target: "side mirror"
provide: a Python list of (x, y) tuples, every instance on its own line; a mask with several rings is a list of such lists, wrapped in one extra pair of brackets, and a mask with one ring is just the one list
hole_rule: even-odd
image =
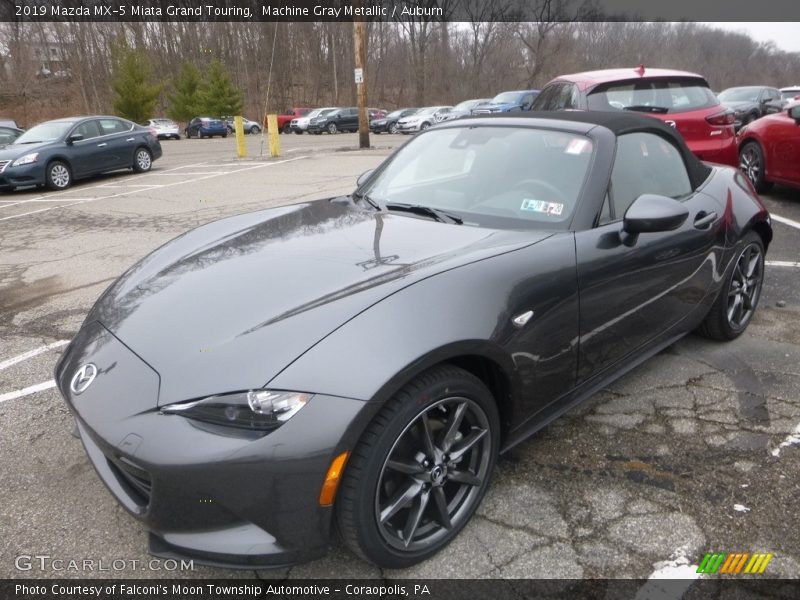
[(800, 126), (800, 104), (792, 107), (788, 110), (789, 117), (795, 120), (796, 124)]
[(81, 134), (73, 134), (67, 137), (66, 144), (70, 145), (77, 141), (80, 141), (84, 139), (84, 136)]
[(642, 233), (671, 231), (680, 227), (687, 219), (689, 212), (686, 206), (674, 199), (664, 196), (652, 194), (643, 194), (632, 203), (626, 212), (623, 219), (623, 231), (628, 234), (635, 235)]
[(370, 169), (361, 174), (358, 178), (356, 183), (357, 183), (358, 188), (359, 187), (371, 176), (374, 171), (374, 169)]
[(530, 105), (531, 104), (527, 102), (523, 102), (520, 109), (524, 111), (529, 109)]

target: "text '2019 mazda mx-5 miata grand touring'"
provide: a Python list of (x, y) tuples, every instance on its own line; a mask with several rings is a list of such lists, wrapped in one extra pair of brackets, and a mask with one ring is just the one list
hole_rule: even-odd
[(204, 225), (169, 242), (132, 267), (100, 297), (56, 367), (56, 383), (73, 413), (89, 459), (116, 499), (149, 530), (152, 554), (239, 566), (285, 565), (322, 556), (335, 529), (358, 555), (385, 567), (405, 567), (427, 558), (451, 541), (470, 519), (488, 487), (496, 457), (637, 364), (696, 328), (719, 341), (736, 338), (751, 322), (762, 286), (765, 252), (772, 238), (770, 216), (744, 175), (731, 167), (703, 165), (688, 149), (675, 130), (648, 116), (595, 112), (471, 118), (446, 122), (420, 134), (361, 179), (354, 194), (238, 215)]

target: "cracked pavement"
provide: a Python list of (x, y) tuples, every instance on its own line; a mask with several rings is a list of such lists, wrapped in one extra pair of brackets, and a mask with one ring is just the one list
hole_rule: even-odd
[[(273, 579), (346, 577), (369, 578), (628, 578), (644, 578), (669, 564), (697, 565), (706, 551), (773, 552), (767, 576), (800, 578), (800, 541), (792, 532), (800, 516), (800, 268), (769, 267), (758, 313), (743, 337), (724, 345), (693, 336), (685, 337), (499, 459), (488, 493), (474, 518), (453, 543), (429, 561), (407, 570), (382, 570), (360, 561), (334, 540), (326, 558), (287, 569), (240, 571), (202, 567), (180, 572), (131, 567), (110, 572), (20, 571), (15, 566), (16, 556), (43, 554), (62, 559), (148, 560), (146, 532), (111, 497), (93, 471), (78, 440), (72, 438), (70, 414), (54, 388), (0, 402), (0, 457), (5, 485), (0, 490), (0, 577), (257, 577)], [(145, 176), (114, 175), (82, 182), (60, 197), (23, 191), (0, 198), (0, 219), (0, 362), (52, 342), (71, 339), (94, 300), (115, 277), (152, 249), (195, 225), (227, 215), (350, 191), (357, 176), (378, 163), (392, 147), (406, 140), (397, 135), (372, 138), (379, 150), (335, 153), (336, 147), (356, 143), (354, 135), (281, 137), (290, 162), (234, 161), (232, 140), (164, 142), (165, 157)], [(52, 349), (0, 370), (0, 395), (49, 380), (60, 349)], [(775, 222), (775, 239), (767, 260), (799, 261), (800, 230)], [(800, 221), (800, 193), (778, 188), (764, 199), (773, 212)], [(248, 138), (252, 154), (259, 152), (259, 138)], [(201, 172), (221, 174), (194, 182)]]

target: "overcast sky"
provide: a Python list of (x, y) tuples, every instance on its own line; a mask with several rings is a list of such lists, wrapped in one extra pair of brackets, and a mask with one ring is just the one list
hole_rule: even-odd
[(751, 22), (747, 23), (739, 22), (710, 22), (705, 24), (714, 27), (737, 31), (743, 31), (759, 42), (773, 41), (782, 50), (793, 52), (800, 52), (800, 23), (796, 22)]

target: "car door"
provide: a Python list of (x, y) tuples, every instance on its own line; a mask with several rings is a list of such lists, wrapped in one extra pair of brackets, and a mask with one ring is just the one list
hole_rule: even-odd
[(68, 135), (81, 135), (83, 139), (75, 141), (67, 146), (66, 153), (70, 162), (74, 177), (81, 177), (102, 171), (104, 149), (100, 140), (101, 132), (97, 118), (79, 123)]
[(134, 152), (136, 145), (136, 137), (131, 123), (115, 118), (102, 118), (98, 120), (102, 136), (98, 145), (104, 149), (102, 160), (104, 170), (110, 170), (131, 167), (134, 161)]
[[(608, 192), (594, 229), (575, 233), (580, 299), (579, 383), (629, 357), (678, 324), (685, 316), (704, 309), (702, 302), (710, 288), (721, 260), (725, 237), (722, 222), (723, 206), (709, 195), (693, 191), (680, 151), (670, 142), (654, 133), (636, 132), (620, 136), (617, 141), (617, 153)], [(622, 219), (629, 206), (642, 194), (657, 194), (675, 198), (684, 203), (689, 211), (688, 219), (675, 231), (640, 234), (633, 239), (622, 232)]]
[(767, 88), (762, 91), (761, 101), (762, 111), (762, 115), (773, 114), (780, 112), (782, 108), (782, 104), (780, 92), (776, 89)]
[(787, 183), (800, 184), (800, 126), (791, 118), (786, 110), (782, 114), (773, 116), (761, 123), (765, 128), (761, 136), (764, 141), (765, 159), (768, 177), (772, 179), (778, 179)]

